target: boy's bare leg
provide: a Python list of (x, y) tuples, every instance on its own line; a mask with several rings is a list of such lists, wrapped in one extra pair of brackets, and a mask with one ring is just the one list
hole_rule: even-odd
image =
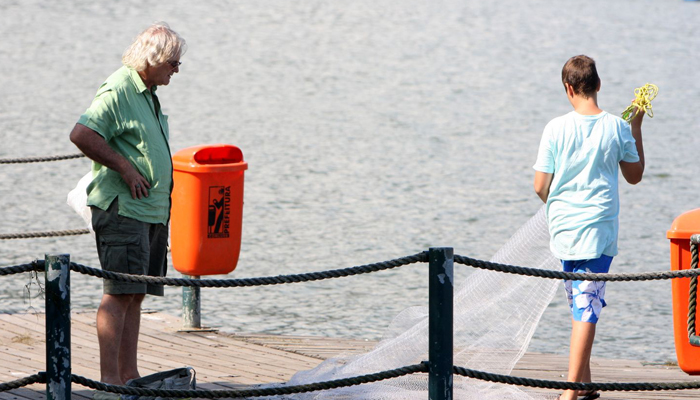
[[(587, 322), (572, 321), (572, 329), (570, 347), (568, 382), (591, 382), (590, 359), (595, 334), (596, 324)], [(566, 390), (560, 397), (561, 400), (570, 400), (577, 399), (578, 391), (572, 390)]]

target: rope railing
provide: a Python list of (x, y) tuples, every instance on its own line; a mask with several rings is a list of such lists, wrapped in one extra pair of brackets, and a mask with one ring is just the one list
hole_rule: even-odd
[[(297, 283), (344, 277), (380, 271), (420, 262), (427, 262), (427, 252), (422, 252), (413, 255), (382, 262), (340, 269), (322, 271), (298, 274), (234, 279), (196, 279), (157, 277), (138, 275), (134, 275), (105, 271), (76, 263), (71, 262), (71, 270), (90, 276), (124, 282), (147, 283), (171, 286), (215, 288), (262, 286), (290, 283)], [(638, 273), (611, 274), (577, 273), (523, 267), (496, 263), (455, 255), (454, 259), (456, 263), (486, 270), (550, 279), (600, 281), (638, 281), (676, 279), (697, 277), (700, 273), (700, 269)], [(32, 263), (0, 268), (0, 276), (44, 269), (44, 260), (36, 260)]]
[[(433, 262), (427, 251), (416, 254), (382, 262), (347, 268), (301, 274), (224, 280), (151, 277), (110, 272), (71, 262), (65, 264), (65, 269), (100, 278), (131, 282), (150, 283), (174, 286), (216, 287), (221, 288), (284, 284), (321, 280), (375, 272), (420, 262)], [(425, 373), (430, 371), (428, 362), (356, 377), (298, 386), (280, 386), (239, 390), (159, 390), (109, 385), (75, 375), (70, 375), (71, 381), (93, 389), (128, 395), (155, 396), (167, 397), (234, 398), (282, 395), (332, 389), (379, 381), (419, 372)], [(695, 281), (700, 271), (697, 267), (698, 259), (697, 245), (700, 241), (700, 235), (695, 235), (691, 241), (692, 267), (687, 270), (655, 272), (632, 274), (583, 274), (523, 267), (490, 262), (457, 255), (453, 257), (455, 263), (498, 272), (517, 274), (542, 278), (596, 281), (633, 281), (690, 278)], [(497, 383), (545, 389), (619, 391), (647, 391), (700, 389), (700, 381), (680, 382), (598, 383), (584, 383), (541, 380), (503, 375), (469, 369), (452, 365), (452, 372), (457, 375)], [(36, 260), (30, 263), (0, 268), (0, 276), (26, 272), (39, 271), (48, 268), (48, 261)], [(14, 389), (36, 383), (46, 383), (46, 373), (41, 372), (29, 377), (0, 385), (0, 392)], [(691, 304), (688, 310), (696, 308), (691, 286)], [(694, 313), (689, 318), (689, 336), (691, 323), (694, 331)]]
[[(78, 229), (74, 230), (61, 230), (57, 231), (35, 232), (20, 233), (0, 234), (0, 240), (17, 239), (23, 239), (49, 237), (80, 235), (89, 233), (89, 230), (85, 229)], [(0, 164), (12, 164), (31, 163), (57, 161), (81, 158), (86, 157), (83, 153), (43, 157), (10, 158), (0, 158)]]
[[(683, 278), (695, 278), (699, 275), (700, 271), (685, 270), (620, 274), (599, 274), (589, 273), (585, 274), (560, 271), (539, 269), (502, 264), (470, 258), (465, 256), (455, 255), (454, 262), (480, 269), (550, 279), (601, 281), (634, 281), (661, 280)], [(92, 270), (88, 267), (78, 265), (76, 271), (97, 277), (129, 282), (150, 283), (179, 286), (218, 287), (266, 285), (285, 283), (292, 283), (291, 280), (284, 280), (280, 277), (268, 278), (250, 278), (254, 280), (261, 279), (265, 281), (226, 284), (228, 283), (205, 284), (189, 283), (181, 279), (175, 280), (168, 279), (164, 282), (147, 280), (156, 278), (145, 278), (145, 280), (123, 277), (119, 274), (112, 273), (104, 275), (98, 270)], [(89, 234), (91, 232), (87, 229), (0, 234), (0, 240), (67, 236)], [(299, 282), (309, 280), (315, 280), (339, 277), (348, 275), (342, 275), (344, 270), (334, 270), (341, 275), (335, 276), (323, 276), (293, 282)]]
[(422, 363), (389, 370), (358, 376), (322, 382), (300, 385), (233, 390), (175, 390), (138, 388), (105, 384), (76, 375), (71, 376), (73, 382), (97, 390), (128, 395), (169, 397), (184, 398), (188, 397), (199, 398), (240, 398), (295, 394), (323, 390), (328, 390), (370, 383), (403, 376), (415, 373), (427, 373), (430, 369), (426, 363)]
[(496, 374), (454, 366), (452, 371), (457, 375), (489, 382), (529, 387), (546, 389), (594, 391), (598, 390), (603, 391), (654, 391), (677, 390), (700, 389), (700, 381), (676, 382), (661, 382), (611, 383), (574, 382), (556, 381), (516, 377), (505, 375)]
[(42, 157), (13, 158), (6, 158), (4, 159), (0, 158), (0, 164), (7, 164), (30, 163), (56, 161), (73, 159), (85, 157), (85, 155), (81, 153), (77, 154), (65, 155)]
[(77, 235), (81, 235), (90, 233), (89, 229), (76, 229), (72, 230), (66, 230), (52, 231), (36, 232), (16, 233), (4, 234), (0, 234), (0, 240), (19, 239), (39, 238), (48, 237), (70, 236)]
[(44, 271), (44, 261), (36, 260), (30, 263), (11, 266), (8, 266), (0, 268), (0, 276), (17, 274), (21, 273), (37, 271)]
[[(700, 346), (700, 336), (697, 335), (696, 330), (696, 318), (697, 296), (697, 275), (691, 278), (689, 285), (689, 294), (688, 317), (687, 326), (689, 342), (694, 346)], [(690, 245), (691, 262), (690, 263), (690, 270), (694, 271), (698, 271), (698, 251), (697, 247), (700, 242), (700, 235), (696, 234), (691, 236)]]
[[(71, 374), (71, 381), (91, 389), (126, 395), (165, 397), (226, 398), (241, 398), (296, 394), (315, 391), (335, 389), (371, 383), (417, 373), (430, 373), (429, 363), (425, 361), (421, 363), (384, 371), (347, 378), (301, 385), (279, 386), (261, 388), (230, 390), (183, 390), (138, 388), (126, 386), (112, 385), (89, 379), (79, 375)], [(700, 389), (700, 381), (674, 382), (638, 382), (630, 383), (610, 382), (606, 383), (580, 382), (571, 382), (526, 378), (480, 371), (457, 366), (453, 366), (454, 375), (495, 383), (543, 389), (594, 391), (663, 391)], [(16, 389), (36, 383), (46, 383), (46, 377), (44, 371), (9, 383), (0, 384), (0, 392)]]
[(39, 372), (39, 373), (13, 381), (4, 383), (0, 383), (0, 392), (3, 392), (11, 390), (17, 389), (37, 383), (46, 383), (46, 372)]
[(305, 282), (336, 278), (344, 277), (375, 272), (386, 270), (419, 262), (427, 262), (427, 255), (424, 251), (413, 255), (382, 262), (340, 269), (298, 274), (236, 279), (195, 279), (155, 277), (117, 273), (94, 268), (71, 262), (71, 270), (84, 274), (97, 277), (125, 282), (147, 283), (171, 286), (202, 287), (217, 288), (258, 286)]
[(659, 280), (698, 277), (700, 270), (694, 270), (690, 269), (686, 270), (633, 273), (610, 274), (596, 273), (578, 273), (523, 267), (496, 263), (455, 255), (454, 258), (455, 263), (474, 267), (475, 268), (499, 272), (550, 279), (573, 280), (598, 281), (636, 281)]

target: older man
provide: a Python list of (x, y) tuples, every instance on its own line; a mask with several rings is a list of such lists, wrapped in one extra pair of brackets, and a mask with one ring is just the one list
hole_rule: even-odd
[[(156, 93), (157, 86), (169, 84), (173, 74), (179, 72), (180, 60), (186, 49), (186, 42), (165, 23), (156, 23), (142, 32), (122, 56), (123, 66), (115, 72), (102, 84), (88, 109), (79, 119), (70, 135), (71, 141), (87, 156), (93, 160), (93, 179), (87, 189), (98, 253), (103, 270), (123, 273), (165, 277), (167, 262), (167, 242), (173, 180), (167, 116), (163, 114)], [(141, 304), (146, 294), (163, 296), (163, 286), (105, 280), (103, 295), (97, 314), (97, 331), (100, 350), (101, 380), (106, 383), (121, 385), (131, 379), (138, 378), (137, 357)], [(108, 393), (97, 393), (101, 398), (115, 398)]]

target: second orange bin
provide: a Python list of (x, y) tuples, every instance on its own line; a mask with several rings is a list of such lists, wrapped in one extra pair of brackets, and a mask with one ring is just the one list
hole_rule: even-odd
[(224, 144), (194, 146), (183, 149), (173, 155), (173, 174), (174, 186), (172, 196), (171, 227), (171, 250), (174, 268), (181, 273), (192, 276), (227, 274), (235, 269), (239, 257), (241, 242), (244, 178), (244, 172), (249, 166), (244, 162), (242, 152), (238, 147)]
[[(673, 319), (676, 353), (679, 367), (685, 372), (691, 375), (700, 375), (700, 348), (690, 344), (688, 334), (689, 285), (690, 278), (671, 279), (673, 299)], [(671, 270), (685, 270), (690, 269), (691, 260), (690, 247), (690, 239), (692, 235), (700, 233), (700, 208), (682, 214), (673, 221), (671, 228), (667, 233), (667, 237), (670, 241), (670, 248)], [(700, 332), (700, 318), (696, 318), (695, 332)]]

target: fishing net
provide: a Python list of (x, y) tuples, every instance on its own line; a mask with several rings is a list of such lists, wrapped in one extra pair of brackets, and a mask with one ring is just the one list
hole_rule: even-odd
[[(525, 351), (544, 311), (554, 296), (559, 281), (475, 269), (455, 290), (454, 305), (454, 364), (466, 368), (508, 375)], [(381, 342), (371, 351), (366, 354), (328, 359), (315, 368), (295, 374), (289, 383), (293, 385), (340, 379), (413, 365), (428, 359), (428, 307), (411, 307), (398, 314), (388, 328)], [(534, 268), (559, 269), (561, 264), (549, 252), (549, 235), (543, 208), (517, 231), (493, 257), (491, 261)], [(423, 400), (427, 398), (428, 374), (413, 374), (393, 379), (335, 390), (323, 391), (283, 397), (287, 399), (319, 400), (324, 399)], [(525, 391), (515, 386), (489, 383), (454, 375), (454, 399), (466, 400), (540, 399), (543, 395)]]

